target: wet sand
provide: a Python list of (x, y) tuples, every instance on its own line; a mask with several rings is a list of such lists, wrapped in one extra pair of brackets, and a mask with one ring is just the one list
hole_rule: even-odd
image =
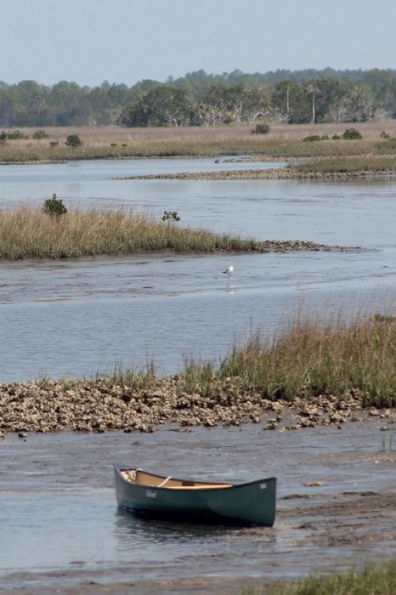
[[(342, 430), (330, 427), (311, 428), (294, 432), (267, 432), (262, 424), (248, 424), (240, 428), (195, 428), (188, 434), (167, 428), (153, 434), (132, 435), (116, 432), (101, 434), (84, 433), (30, 434), (23, 441), (12, 434), (1, 443), (0, 486), (0, 520), (3, 540), (0, 546), (0, 570), (4, 591), (38, 593), (77, 593), (82, 592), (141, 593), (158, 592), (237, 593), (247, 584), (291, 580), (313, 573), (358, 568), (369, 562), (382, 562), (395, 556), (396, 550), (396, 486), (394, 480), (396, 453), (392, 448), (392, 432), (381, 432), (381, 420), (373, 418), (363, 423), (346, 423)], [(176, 475), (235, 480), (244, 480), (275, 474), (279, 483), (277, 518), (274, 528), (233, 528), (184, 525), (163, 521), (144, 521), (116, 510), (111, 465), (113, 461), (134, 463), (154, 471), (171, 472)]]

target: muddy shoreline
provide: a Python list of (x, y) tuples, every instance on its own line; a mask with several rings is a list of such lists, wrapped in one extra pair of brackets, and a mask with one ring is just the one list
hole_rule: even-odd
[[(157, 591), (163, 593), (240, 593), (243, 588), (294, 580), (313, 574), (324, 574), (385, 562), (395, 556), (396, 532), (394, 521), (396, 498), (393, 476), (396, 454), (391, 445), (381, 446), (380, 419), (371, 416), (365, 423), (346, 423), (341, 431), (331, 427), (311, 428), (295, 433), (265, 432), (265, 424), (249, 424), (239, 428), (195, 428), (188, 434), (174, 432), (169, 426), (154, 434), (133, 436), (119, 432), (102, 434), (84, 433), (32, 434), (24, 441), (12, 436), (0, 444), (3, 453), (0, 477), (1, 522), (4, 540), (0, 545), (0, 562), (3, 566), (2, 592), (60, 593), (149, 593)], [(248, 480), (266, 473), (278, 476), (277, 518), (273, 528), (241, 528), (209, 527), (160, 521), (147, 522), (117, 511), (111, 466), (113, 461), (132, 461), (154, 471), (168, 470), (176, 474)]]
[(264, 423), (267, 430), (287, 431), (318, 426), (331, 426), (340, 427), (347, 421), (359, 421), (376, 416), (383, 421), (382, 430), (387, 431), (396, 421), (396, 409), (363, 408), (364, 396), (356, 389), (341, 395), (323, 394), (312, 396), (302, 394), (288, 400), (269, 400), (258, 391), (240, 390), (231, 379), (216, 382), (208, 395), (199, 391), (198, 387), (195, 392), (187, 391), (180, 376), (151, 381), (150, 387), (138, 388), (110, 382), (104, 379), (86, 380), (65, 380), (55, 381), (46, 379), (21, 383), (0, 384), (0, 437), (4, 438), (7, 432), (18, 432), (22, 438), (28, 432), (42, 432), (75, 431), (102, 432), (120, 430), (127, 432), (137, 431), (150, 433), (168, 424), (175, 424), (182, 430), (186, 431), (195, 426), (237, 426), (248, 423)]
[(374, 179), (395, 176), (395, 172), (391, 170), (377, 171), (364, 170), (343, 172), (318, 172), (300, 171), (296, 168), (291, 167), (283, 169), (268, 169), (264, 170), (258, 169), (234, 170), (206, 172), (168, 174), (155, 174), (131, 176), (115, 178), (121, 180), (187, 180), (210, 181), (224, 181), (228, 180), (232, 181), (243, 180), (271, 180), (275, 179), (286, 180), (319, 180), (352, 179), (357, 178)]

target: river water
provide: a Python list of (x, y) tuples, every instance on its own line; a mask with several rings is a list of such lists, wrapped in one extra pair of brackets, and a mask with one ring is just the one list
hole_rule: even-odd
[[(377, 311), (393, 303), (396, 285), (395, 184), (389, 181), (320, 183), (273, 180), (238, 181), (116, 180), (112, 178), (135, 173), (198, 171), (234, 167), (279, 166), (283, 164), (215, 163), (212, 159), (182, 160), (95, 161), (50, 165), (0, 166), (0, 204), (9, 209), (23, 202), (40, 204), (55, 192), (68, 206), (77, 208), (124, 206), (160, 218), (164, 210), (177, 210), (183, 224), (262, 239), (297, 239), (364, 248), (361, 252), (301, 253), (249, 255), (141, 255), (133, 257), (1, 263), (0, 302), (1, 337), (0, 346), (0, 381), (16, 381), (41, 376), (88, 376), (108, 371), (120, 363), (138, 368), (153, 360), (160, 374), (180, 371), (184, 357), (221, 358), (228, 352), (234, 342), (258, 327), (270, 334), (293, 317), (296, 310), (336, 312), (343, 310)], [(236, 270), (231, 278), (221, 273), (231, 262)]]
[[(360, 247), (362, 251), (245, 255), (141, 255), (134, 257), (1, 263), (0, 300), (0, 381), (18, 381), (43, 375), (79, 377), (109, 370), (116, 364), (140, 366), (153, 359), (160, 374), (179, 371), (185, 356), (220, 359), (231, 348), (233, 341), (258, 328), (270, 335), (299, 311), (328, 314), (381, 311), (393, 305), (396, 297), (396, 184), (390, 180), (366, 182), (237, 181), (113, 180), (125, 175), (234, 168), (236, 164), (215, 164), (213, 160), (139, 160), (0, 167), (0, 207), (12, 208), (24, 202), (38, 205), (55, 192), (67, 206), (81, 208), (123, 206), (160, 218), (164, 210), (177, 210), (183, 224), (263, 239), (296, 239)], [(50, 588), (92, 580), (103, 582), (201, 576), (282, 578), (299, 576), (331, 566), (346, 567), (394, 553), (396, 538), (389, 528), (395, 506), (392, 476), (395, 460), (390, 433), (381, 434), (381, 422), (372, 421), (339, 429), (323, 428), (286, 433), (264, 432), (261, 425), (229, 429), (195, 429), (190, 433), (177, 433), (170, 428), (145, 436), (114, 433), (104, 435), (62, 434), (28, 436), (26, 442), (10, 435), (0, 443), (0, 573), (3, 587)], [(111, 462), (119, 460), (178, 475), (241, 481), (275, 473), (279, 481), (278, 517), (274, 529), (223, 529), (145, 523), (117, 512), (113, 492)], [(236, 271), (230, 278), (221, 272), (231, 263)], [(308, 479), (324, 482), (320, 487), (304, 487)], [(257, 164), (237, 164), (249, 168)]]
[[(2, 456), (0, 492), (0, 574), (3, 588), (23, 587), (38, 593), (44, 585), (52, 587), (83, 584), (93, 580), (100, 584), (191, 577), (260, 577), (264, 580), (293, 578), (336, 567), (341, 570), (351, 566), (361, 567), (367, 561), (384, 560), (396, 552), (396, 529), (393, 522), (396, 497), (392, 472), (396, 461), (396, 451), (389, 450), (391, 435), (381, 433), (378, 419), (370, 422), (349, 424), (342, 430), (325, 427), (285, 433), (264, 430), (261, 424), (232, 428), (194, 429), (187, 434), (164, 429), (150, 435), (134, 435), (121, 433), (29, 435), (26, 442), (10, 435), (1, 446)], [(276, 475), (278, 479), (277, 519), (274, 528), (241, 528), (209, 527), (160, 521), (145, 521), (118, 511), (115, 502), (111, 464), (115, 461), (166, 473), (171, 469), (175, 476), (241, 481)]]

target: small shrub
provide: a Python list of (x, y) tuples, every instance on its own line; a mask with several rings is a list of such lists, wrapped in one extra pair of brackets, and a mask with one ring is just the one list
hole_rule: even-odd
[(57, 199), (56, 194), (53, 194), (51, 199), (48, 199), (45, 201), (43, 209), (45, 213), (51, 216), (55, 216), (59, 217), (67, 212), (67, 208), (64, 205), (61, 199)]
[(50, 141), (50, 142), (49, 146), (51, 147), (55, 147), (59, 145), (59, 141)]
[(128, 146), (127, 143), (123, 143), (122, 145), (123, 147), (127, 147)]
[(162, 221), (167, 221), (168, 223), (172, 221), (180, 221), (180, 215), (179, 217), (177, 211), (164, 211), (164, 213), (162, 217), (161, 218)]
[(390, 137), (390, 136), (387, 132), (383, 130), (380, 134), (380, 137), (384, 139), (389, 139)]
[(371, 321), (377, 323), (391, 323), (395, 322), (396, 318), (395, 316), (387, 315), (383, 315), (379, 313), (375, 313), (372, 318)]
[(111, 143), (110, 147), (111, 146), (112, 147), (116, 147), (117, 145), (117, 143)]
[(252, 131), (252, 133), (257, 134), (268, 134), (270, 131), (270, 127), (268, 124), (264, 123), (258, 123)]
[(41, 129), (37, 130), (33, 133), (33, 139), (38, 140), (48, 138), (49, 135), (47, 134), (45, 130)]
[(332, 136), (332, 140), (340, 140), (341, 138), (339, 135), (335, 134)]
[(234, 120), (234, 116), (232, 112), (227, 112), (224, 116), (223, 120), (223, 124), (231, 124)]
[(363, 138), (360, 132), (354, 128), (350, 128), (345, 130), (342, 136), (342, 139), (347, 140), (354, 140), (361, 139)]
[(67, 138), (65, 144), (70, 147), (78, 147), (82, 145), (83, 144), (78, 134), (74, 134), (67, 136)]
[(7, 139), (10, 140), (14, 140), (25, 139), (29, 138), (29, 137), (19, 130), (14, 130), (16, 131), (10, 132), (7, 135)]
[(303, 142), (316, 142), (321, 140), (321, 137), (318, 135), (311, 135), (304, 138), (303, 137)]
[(329, 140), (329, 136), (327, 135), (323, 135), (321, 138), (321, 140)]
[(7, 138), (7, 133), (3, 130), (0, 134), (0, 142), (5, 142)]
[(385, 140), (375, 144), (375, 148), (381, 152), (395, 152), (396, 148), (396, 137), (391, 137)]

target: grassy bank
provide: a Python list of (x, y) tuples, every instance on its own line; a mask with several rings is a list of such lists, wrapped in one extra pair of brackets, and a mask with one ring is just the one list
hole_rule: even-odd
[(324, 324), (319, 321), (297, 322), (292, 329), (286, 329), (264, 345), (255, 337), (245, 344), (236, 346), (219, 367), (211, 363), (186, 361), (184, 370), (178, 375), (165, 378), (157, 377), (152, 366), (143, 372), (118, 369), (105, 377), (77, 380), (43, 380), (0, 385), (0, 431), (39, 431), (44, 432), (64, 430), (101, 431), (120, 429), (127, 431), (152, 431), (163, 424), (175, 423), (184, 426), (238, 425), (244, 423), (266, 423), (266, 429), (292, 430), (320, 425), (340, 426), (344, 421), (362, 419), (365, 408), (370, 408), (368, 412), (392, 423), (396, 401), (396, 325), (393, 317), (377, 315), (371, 319), (358, 319), (349, 326), (341, 322)]
[(0, 146), (0, 163), (60, 162), (70, 160), (119, 159), (162, 157), (215, 157), (221, 155), (231, 155), (250, 154), (271, 160), (271, 158), (279, 159), (327, 156), (359, 155), (365, 153), (377, 152), (376, 143), (372, 141), (323, 141), (315, 143), (305, 143), (299, 140), (282, 139), (278, 138), (268, 139), (257, 139), (257, 135), (238, 137), (221, 140), (215, 137), (195, 140), (193, 134), (191, 139), (177, 138), (169, 140), (147, 140), (130, 141), (127, 146), (102, 144), (86, 145), (74, 148), (61, 145), (54, 147), (45, 144), (10, 141)]
[(304, 163), (294, 167), (293, 170), (298, 174), (318, 174), (327, 175), (332, 174), (361, 175), (390, 174), (392, 175), (396, 173), (396, 155), (364, 155), (360, 156), (348, 156), (348, 158), (343, 158), (319, 159), (308, 163)]
[(70, 211), (60, 216), (50, 216), (40, 209), (24, 206), (14, 211), (0, 211), (0, 258), (13, 260), (25, 258), (65, 258), (100, 255), (128, 255), (146, 252), (159, 252), (165, 250), (185, 252), (211, 253), (216, 251), (233, 252), (256, 252), (330, 249), (329, 247), (308, 242), (290, 241), (281, 242), (271, 241), (263, 242), (226, 235), (222, 235), (199, 229), (184, 228), (177, 225), (159, 222), (145, 215), (135, 215), (125, 210), (105, 211), (92, 210), (84, 212)]
[(393, 316), (377, 316), (372, 319), (358, 319), (350, 325), (342, 322), (297, 321), (292, 329), (283, 331), (269, 343), (261, 343), (257, 335), (241, 346), (236, 346), (218, 369), (208, 364), (191, 363), (187, 366), (183, 376), (186, 388), (191, 392), (195, 387), (210, 394), (217, 382), (232, 378), (237, 390), (251, 393), (258, 392), (265, 398), (272, 400), (280, 399), (291, 400), (297, 395), (312, 399), (323, 394), (332, 394), (341, 398), (347, 394), (359, 395), (362, 406), (394, 407), (396, 403), (396, 327)]
[[(267, 159), (275, 158), (279, 159), (392, 153), (396, 153), (395, 141), (396, 129), (396, 120), (356, 124), (364, 139), (351, 141), (339, 140), (321, 140), (317, 142), (303, 142), (304, 138), (313, 135), (328, 137), (335, 135), (341, 136), (347, 124), (294, 125), (273, 124), (268, 135), (251, 134), (253, 126), (230, 126), (197, 128), (193, 127), (145, 128), (127, 129), (113, 126), (92, 128), (85, 127), (61, 128), (47, 128), (48, 139), (36, 140), (32, 138), (34, 130), (27, 128), (20, 129), (29, 139), (9, 140), (0, 144), (0, 163), (41, 162), (53, 162), (82, 159), (109, 159), (142, 157), (209, 156), (251, 154)], [(66, 137), (71, 134), (78, 134), (83, 142), (82, 146), (73, 148), (65, 145)], [(389, 140), (382, 140), (380, 135), (384, 127), (391, 137)]]
[(374, 567), (370, 567), (358, 572), (353, 571), (343, 574), (336, 573), (332, 575), (322, 577), (305, 579), (292, 584), (284, 584), (280, 583), (252, 589), (248, 588), (242, 591), (242, 595), (393, 595), (396, 591), (396, 563), (392, 562), (386, 565)]

